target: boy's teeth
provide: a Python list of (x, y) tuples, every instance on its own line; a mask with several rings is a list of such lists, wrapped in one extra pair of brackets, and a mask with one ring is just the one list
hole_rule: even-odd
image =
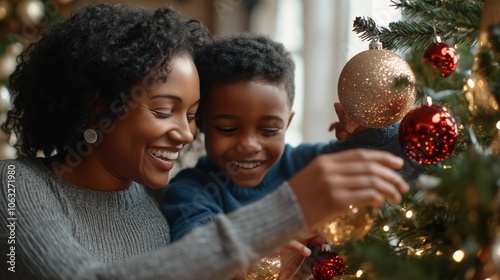
[(153, 149), (149, 149), (150, 153), (159, 158), (162, 159), (174, 160), (178, 158), (179, 152), (174, 152), (164, 151)]
[(255, 163), (243, 162), (239, 162), (233, 161), (232, 163), (238, 167), (248, 169), (254, 168), (262, 164), (260, 163), (262, 162)]

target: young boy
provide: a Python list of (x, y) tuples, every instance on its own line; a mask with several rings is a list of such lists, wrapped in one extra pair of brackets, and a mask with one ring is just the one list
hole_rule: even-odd
[[(200, 158), (195, 167), (183, 170), (170, 181), (163, 200), (162, 209), (170, 224), (172, 242), (180, 238), (197, 226), (210, 222), (218, 214), (227, 213), (261, 198), (273, 191), (281, 184), (289, 179), (318, 155), (359, 147), (391, 151), (396, 154), (402, 155), (398, 142), (396, 125), (381, 129), (367, 129), (359, 127), (356, 132), (367, 130), (350, 135), (357, 126), (345, 116), (339, 103), (334, 105), (341, 121), (333, 126), (337, 129), (337, 138), (342, 141), (333, 140), (328, 143), (304, 144), (294, 147), (285, 144), (285, 132), (293, 117), (292, 107), (294, 98), (294, 63), (290, 54), (282, 45), (263, 35), (251, 34), (236, 34), (218, 38), (204, 48), (196, 55), (195, 60), (200, 75), (200, 104), (198, 114), (198, 126), (205, 136), (206, 156)], [(416, 164), (405, 163), (403, 175), (411, 175)], [(412, 179), (408, 176), (404, 179)]]

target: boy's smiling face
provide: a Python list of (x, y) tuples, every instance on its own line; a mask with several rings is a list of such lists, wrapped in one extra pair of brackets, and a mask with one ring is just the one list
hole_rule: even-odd
[(204, 108), (202, 129), (205, 134), (205, 143), (208, 159), (221, 169), (227, 172), (234, 183), (242, 187), (254, 187), (258, 185), (272, 165), (277, 162), (283, 152), (285, 143), (285, 132), (293, 115), (287, 101), (288, 97), (284, 87), (255, 80), (251, 80), (228, 84), (216, 85), (211, 88), (210, 97)]

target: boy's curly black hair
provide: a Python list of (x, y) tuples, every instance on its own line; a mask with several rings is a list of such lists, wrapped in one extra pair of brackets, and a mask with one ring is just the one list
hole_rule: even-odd
[[(123, 5), (100, 4), (83, 7), (66, 20), (47, 28), (43, 33), (40, 40), (26, 48), (18, 58), (19, 64), (9, 80), (9, 87), (13, 100), (13, 107), (1, 129), (10, 135), (14, 133), (18, 139), (17, 151), (33, 158), (40, 150), (47, 156), (54, 152), (63, 153), (68, 148), (73, 148), (83, 139), (82, 133), (88, 126), (105, 117), (113, 120), (122, 115), (131, 99), (131, 87), (137, 83), (164, 81), (168, 78), (170, 61), (175, 56), (184, 54), (193, 56), (195, 49), (205, 43), (209, 37), (208, 31), (199, 21), (187, 19), (171, 7), (164, 7), (154, 10)], [(111, 106), (98, 114), (95, 109), (98, 100), (103, 100)]]
[(239, 33), (222, 36), (205, 45), (196, 52), (195, 57), (195, 63), (197, 67), (200, 78), (200, 93), (201, 97), (200, 104), (201, 111), (207, 99), (211, 86), (219, 84), (227, 84), (241, 81), (252, 80), (256, 80), (271, 84), (279, 85), (283, 85), (286, 91), (290, 108), (292, 107), (295, 93), (294, 78), (295, 65), (290, 52), (288, 52), (282, 44), (274, 41), (266, 35), (253, 33)]

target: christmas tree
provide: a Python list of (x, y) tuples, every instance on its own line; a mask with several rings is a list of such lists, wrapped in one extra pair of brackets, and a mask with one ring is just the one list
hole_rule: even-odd
[[(346, 262), (347, 270), (342, 279), (500, 279), (500, 197), (498, 190), (500, 183), (500, 50), (500, 0), (392, 0), (391, 6), (402, 11), (402, 20), (391, 23), (387, 26), (380, 26), (371, 18), (359, 17), (354, 20), (354, 31), (364, 40), (380, 40), (385, 49), (400, 53), (411, 66), (416, 78), (417, 99), (416, 108), (430, 107), (429, 99), (437, 110), (441, 109), (452, 114), (442, 131), (449, 132), (456, 124), (457, 138), (450, 142), (450, 135), (445, 133), (430, 134), (415, 145), (407, 145), (407, 130), (400, 129), (400, 141), (409, 157), (426, 165), (426, 171), (412, 184), (412, 188), (399, 206), (388, 202), (376, 215), (370, 229), (363, 238), (346, 242), (336, 249)], [(424, 115), (408, 112), (413, 118), (410, 124), (426, 128), (430, 127), (427, 121), (438, 114), (425, 115), (424, 110), (419, 111)], [(408, 126), (404, 118), (400, 126)]]
[[(62, 20), (69, 11), (73, 0), (0, 0), (0, 124), (6, 119), (7, 112), (10, 108), (10, 95), (7, 89), (8, 79), (9, 75), (13, 72), (17, 64), (16, 57), (31, 43), (37, 41), (41, 32), (48, 24)], [(15, 157), (15, 150), (8, 144), (16, 141), (12, 137), (10, 140), (5, 133), (0, 132), (0, 159), (11, 158)]]

